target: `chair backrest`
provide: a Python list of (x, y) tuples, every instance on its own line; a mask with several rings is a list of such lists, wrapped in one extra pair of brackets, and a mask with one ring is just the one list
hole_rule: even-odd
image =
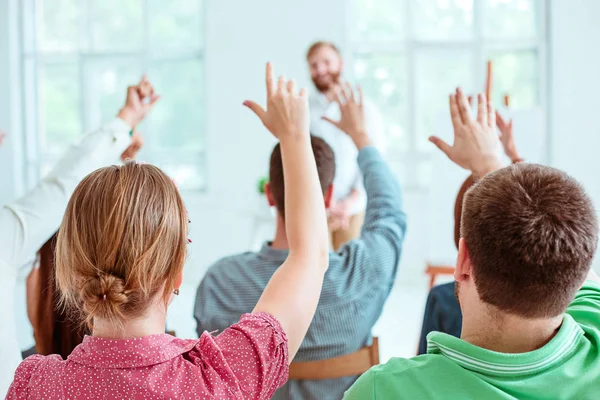
[(451, 265), (436, 265), (428, 263), (427, 262), (425, 272), (430, 278), (429, 289), (433, 288), (435, 285), (436, 279), (438, 275), (454, 275), (455, 267)]
[(311, 380), (334, 379), (348, 376), (361, 375), (373, 366), (379, 364), (379, 358), (378, 337), (373, 337), (371, 345), (363, 348), (353, 353), (329, 359), (305, 362), (294, 362), (290, 364), (289, 380)]

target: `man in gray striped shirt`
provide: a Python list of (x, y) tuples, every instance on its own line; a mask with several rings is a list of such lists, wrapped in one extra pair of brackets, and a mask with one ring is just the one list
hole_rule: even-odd
[[(401, 190), (390, 169), (365, 132), (362, 99), (362, 93), (358, 90), (360, 99), (356, 99), (351, 87), (347, 86), (338, 94), (341, 112), (341, 121), (329, 121), (348, 134), (359, 150), (358, 160), (368, 198), (365, 221), (360, 237), (342, 246), (338, 252), (329, 254), (330, 262), (317, 310), (308, 332), (294, 361), (310, 361), (326, 359), (352, 353), (371, 342), (371, 329), (379, 317), (395, 279), (406, 227), (406, 216), (402, 208)], [(204, 331), (223, 330), (239, 319), (242, 314), (251, 311), (271, 277), (288, 255), (283, 208), (284, 204), (281, 157), (276, 146), (271, 159), (270, 184), (266, 192), (270, 203), (278, 208), (278, 218), (275, 240), (264, 244), (259, 253), (249, 252), (224, 258), (212, 265), (198, 288), (194, 313), (199, 335)], [(308, 381), (291, 381), (275, 393), (274, 399), (339, 399), (358, 377), (354, 376), (337, 379)], [(331, 199), (333, 181), (331, 149), (320, 139), (313, 138), (313, 146), (326, 207)]]

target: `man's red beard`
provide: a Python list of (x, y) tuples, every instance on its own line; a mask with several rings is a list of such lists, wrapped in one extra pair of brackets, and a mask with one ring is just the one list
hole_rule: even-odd
[(314, 78), (312, 79), (315, 86), (320, 92), (326, 92), (339, 83), (341, 72), (335, 73), (329, 73), (321, 78)]

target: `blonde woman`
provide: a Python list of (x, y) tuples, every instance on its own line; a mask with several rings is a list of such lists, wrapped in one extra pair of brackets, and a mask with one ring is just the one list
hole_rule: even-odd
[(100, 169), (84, 179), (71, 198), (58, 236), (56, 261), (58, 286), (65, 302), (79, 309), (92, 329), (92, 335), (85, 338), (65, 362), (57, 356), (32, 356), (20, 365), (8, 395), (9, 399), (97, 398), (158, 399), (170, 398), (223, 399), (235, 398), (268, 399), (276, 389), (287, 381), (289, 364), (301, 344), (315, 311), (328, 261), (328, 233), (324, 203), (310, 142), (308, 105), (306, 91), (297, 92), (294, 82), (280, 78), (275, 84), (271, 66), (267, 65), (267, 110), (252, 102), (246, 102), (281, 143), (286, 191), (286, 216), (290, 255), (272, 278), (252, 313), (243, 315), (237, 323), (215, 336), (205, 331), (197, 340), (178, 339), (164, 334), (167, 308), (182, 283), (188, 233), (187, 212), (174, 183), (157, 167), (132, 163)]

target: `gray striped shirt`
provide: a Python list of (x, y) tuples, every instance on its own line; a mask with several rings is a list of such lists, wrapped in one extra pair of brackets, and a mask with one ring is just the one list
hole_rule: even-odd
[[(367, 147), (359, 152), (358, 161), (367, 194), (367, 206), (365, 220), (360, 237), (344, 245), (337, 253), (331, 252), (329, 269), (326, 273), (317, 310), (308, 332), (294, 361), (310, 361), (330, 358), (352, 353), (371, 342), (371, 330), (381, 313), (395, 279), (406, 228), (406, 217), (402, 207), (401, 190), (386, 162), (375, 147)], [(237, 322), (242, 314), (251, 312), (275, 270), (283, 263), (288, 254), (287, 250), (272, 249), (267, 242), (258, 253), (248, 252), (224, 258), (212, 265), (198, 288), (194, 313), (199, 335), (204, 331), (222, 330)], [(275, 393), (274, 399), (339, 399), (358, 377), (346, 377), (339, 379), (312, 381), (290, 381)]]

